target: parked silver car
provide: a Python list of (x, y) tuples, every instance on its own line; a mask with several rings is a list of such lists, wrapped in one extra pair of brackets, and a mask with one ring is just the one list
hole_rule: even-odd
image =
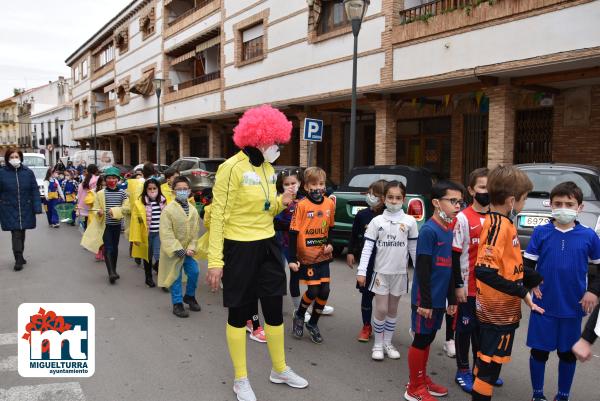
[(223, 163), (226, 160), (222, 158), (210, 158), (188, 157), (184, 157), (179, 159), (169, 166), (169, 169), (175, 169), (179, 171), (181, 175), (186, 177), (190, 180), (192, 192), (194, 195), (199, 196), (204, 188), (211, 188), (214, 184), (215, 176), (219, 165)]
[(569, 164), (547, 163), (525, 164), (515, 166), (527, 174), (534, 186), (533, 190), (529, 195), (524, 207), (517, 217), (515, 222), (518, 232), (522, 250), (526, 249), (535, 226), (547, 223), (551, 217), (550, 192), (557, 184), (568, 181), (573, 181), (582, 189), (584, 205), (582, 212), (578, 215), (578, 220), (581, 224), (593, 228), (600, 236), (600, 169), (592, 166)]

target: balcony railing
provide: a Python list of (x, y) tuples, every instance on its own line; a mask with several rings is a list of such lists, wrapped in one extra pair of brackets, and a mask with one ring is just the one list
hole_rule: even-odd
[(97, 117), (98, 117), (105, 114), (109, 113), (115, 110), (115, 106), (113, 105), (111, 105), (101, 110), (98, 110), (96, 116)]
[(170, 92), (172, 92), (188, 88), (196, 85), (214, 80), (220, 78), (220, 71), (215, 71), (215, 72), (207, 74), (201, 76), (188, 81), (183, 82), (173, 86), (169, 87)]
[(449, 13), (459, 9), (465, 9), (469, 13), (471, 9), (487, 1), (488, 0), (438, 0), (400, 11), (400, 24), (407, 24), (416, 21), (425, 21), (434, 16)]
[(216, 0), (197, 0), (195, 6), (186, 11), (179, 15), (173, 20), (168, 23), (169, 27), (175, 24), (184, 19), (188, 16), (192, 14), (196, 11), (215, 1)]

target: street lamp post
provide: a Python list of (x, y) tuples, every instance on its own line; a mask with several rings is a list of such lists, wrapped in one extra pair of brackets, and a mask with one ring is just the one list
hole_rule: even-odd
[(63, 133), (64, 121), (60, 121), (60, 137), (61, 153), (61, 157), (64, 157), (64, 140)]
[(97, 145), (96, 126), (97, 106), (94, 104), (90, 106), (91, 112), (92, 110), (93, 128), (93, 141), (94, 159), (94, 163), (96, 166), (98, 165), (97, 160)]
[(344, 0), (345, 10), (348, 18), (351, 22), (352, 26), (352, 31), (354, 39), (353, 58), (352, 92), (351, 109), (350, 135), (349, 146), (348, 169), (350, 172), (354, 166), (355, 162), (356, 132), (356, 120), (357, 98), (357, 63), (358, 37), (363, 19), (371, 0)]
[(165, 79), (158, 78), (154, 78), (153, 82), (157, 99), (157, 127), (156, 146), (156, 150), (157, 170), (159, 174), (161, 172), (160, 149), (160, 98), (162, 89), (162, 85)]

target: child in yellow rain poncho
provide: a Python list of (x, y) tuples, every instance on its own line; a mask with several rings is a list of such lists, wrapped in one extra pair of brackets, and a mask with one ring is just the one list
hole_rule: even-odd
[(121, 231), (121, 224), (124, 214), (129, 214), (129, 200), (124, 190), (116, 188), (120, 173), (117, 168), (111, 167), (104, 172), (106, 188), (96, 193), (93, 209), (96, 210), (89, 214), (96, 214), (84, 234), (81, 243), (83, 247), (96, 254), (101, 246), (104, 245), (104, 259), (107, 269), (110, 283), (113, 284), (121, 277), (116, 273), (118, 254), (118, 247)]
[(164, 176), (166, 180), (161, 186), (161, 192), (166, 200), (167, 204), (171, 203), (174, 199), (175, 196), (172, 189), (172, 184), (175, 178), (176, 178), (180, 175), (178, 170), (170, 168), (164, 171)]
[[(103, 176), (99, 176), (95, 182), (95, 188), (88, 190), (83, 201), (86, 206), (88, 211), (88, 215), (86, 221), (86, 231), (89, 226), (93, 224), (95, 216), (94, 210), (93, 210), (96, 197), (96, 194), (103, 189), (105, 184)], [(97, 262), (104, 262), (103, 248), (102, 244), (96, 253), (95, 258)]]
[[(200, 311), (201, 309), (195, 297), (199, 273), (198, 264), (194, 259), (200, 226), (200, 219), (194, 204), (189, 202), (190, 190), (189, 181), (184, 177), (177, 177), (172, 184), (176, 199), (165, 207), (160, 218), (160, 243), (161, 243), (159, 264), (158, 283), (160, 287), (170, 287), (171, 296), (173, 305), (173, 313), (179, 317), (188, 317), (189, 313), (184, 307), (183, 303), (187, 303), (191, 311)], [(182, 293), (183, 272), (187, 277), (185, 297)]]
[(158, 266), (160, 254), (160, 238), (159, 233), (160, 219), (162, 212), (166, 205), (166, 201), (164, 197), (161, 193), (159, 182), (153, 178), (149, 178), (144, 184), (142, 194), (132, 202), (131, 221), (129, 235), (129, 241), (133, 244), (132, 253), (132, 257), (143, 259), (145, 275), (145, 284), (151, 288), (156, 286), (152, 276), (152, 261)]

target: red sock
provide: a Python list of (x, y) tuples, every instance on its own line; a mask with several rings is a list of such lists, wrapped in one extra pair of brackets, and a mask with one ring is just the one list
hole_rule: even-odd
[(423, 367), (423, 374), (426, 379), (427, 375), (427, 367), (430, 351), (430, 346), (431, 348), (430, 344), (424, 351), (425, 353), (424, 359), (425, 357), (425, 359)]
[(408, 352), (409, 380), (410, 386), (412, 389), (416, 389), (425, 383), (425, 368), (427, 360), (426, 350), (421, 350), (411, 345)]

